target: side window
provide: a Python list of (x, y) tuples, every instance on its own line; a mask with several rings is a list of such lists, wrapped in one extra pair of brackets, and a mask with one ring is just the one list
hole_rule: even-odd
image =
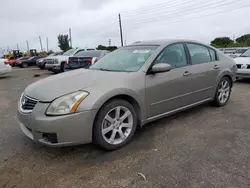
[(211, 54), (211, 59), (212, 61), (216, 61), (217, 59), (215, 50), (209, 48), (210, 56)]
[(155, 62), (156, 63), (167, 63), (171, 65), (173, 69), (174, 68), (177, 68), (182, 67), (187, 65), (187, 60), (185, 50), (183, 44), (174, 44), (167, 47), (165, 48), (157, 58)]
[(211, 62), (210, 54), (208, 48), (204, 46), (196, 44), (187, 44), (188, 49), (190, 53), (191, 57), (192, 64), (199, 64), (207, 62)]
[(81, 50), (77, 51), (74, 55), (74, 56), (82, 52), (85, 52), (85, 50)]

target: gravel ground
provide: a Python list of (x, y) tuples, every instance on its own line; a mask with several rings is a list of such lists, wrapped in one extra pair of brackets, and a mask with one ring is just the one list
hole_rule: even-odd
[[(62, 148), (50, 148), (34, 143), (24, 136), (20, 129), (16, 115), (18, 98), (26, 86), (35, 81), (51, 75), (50, 73), (36, 69), (15, 69), (8, 76), (0, 76), (0, 187), (37, 188), (35, 187), (53, 188), (57, 187), (82, 188), (141, 187), (149, 188), (158, 187), (229, 187), (233, 188), (244, 187), (250, 187), (250, 102), (250, 81), (244, 80), (235, 83), (230, 101), (226, 107), (216, 108), (206, 104), (161, 120), (149, 124), (136, 133), (135, 137), (129, 145), (117, 151), (111, 152), (106, 152), (91, 144), (82, 146)], [(37, 73), (41, 77), (34, 77)]]

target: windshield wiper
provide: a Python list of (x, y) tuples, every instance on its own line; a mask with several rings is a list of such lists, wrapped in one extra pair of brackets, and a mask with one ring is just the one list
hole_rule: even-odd
[(250, 56), (242, 55), (239, 57), (248, 57)]
[(107, 71), (113, 71), (113, 70), (102, 68), (96, 70)]

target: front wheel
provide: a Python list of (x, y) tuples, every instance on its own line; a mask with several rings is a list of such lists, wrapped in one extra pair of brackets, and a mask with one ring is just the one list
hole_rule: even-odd
[(28, 64), (26, 63), (22, 63), (22, 68), (27, 68), (28, 66)]
[(119, 99), (111, 101), (104, 105), (100, 110), (95, 121), (94, 125), (93, 134), (93, 138), (94, 142), (98, 144), (103, 148), (107, 150), (115, 150), (122, 147), (131, 141), (131, 140), (134, 135), (136, 129), (137, 123), (137, 116), (134, 108), (129, 102)]
[(217, 106), (220, 107), (226, 105), (230, 97), (231, 93), (232, 84), (229, 78), (225, 77), (223, 77), (220, 81), (219, 86), (218, 84), (215, 96), (213, 103)]

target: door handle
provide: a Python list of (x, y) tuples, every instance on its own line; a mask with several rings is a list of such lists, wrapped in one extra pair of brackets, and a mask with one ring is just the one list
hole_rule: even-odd
[(190, 71), (185, 71), (183, 75), (184, 76), (189, 76), (193, 73), (188, 72)]
[(220, 67), (218, 65), (214, 65), (214, 69), (219, 69)]

